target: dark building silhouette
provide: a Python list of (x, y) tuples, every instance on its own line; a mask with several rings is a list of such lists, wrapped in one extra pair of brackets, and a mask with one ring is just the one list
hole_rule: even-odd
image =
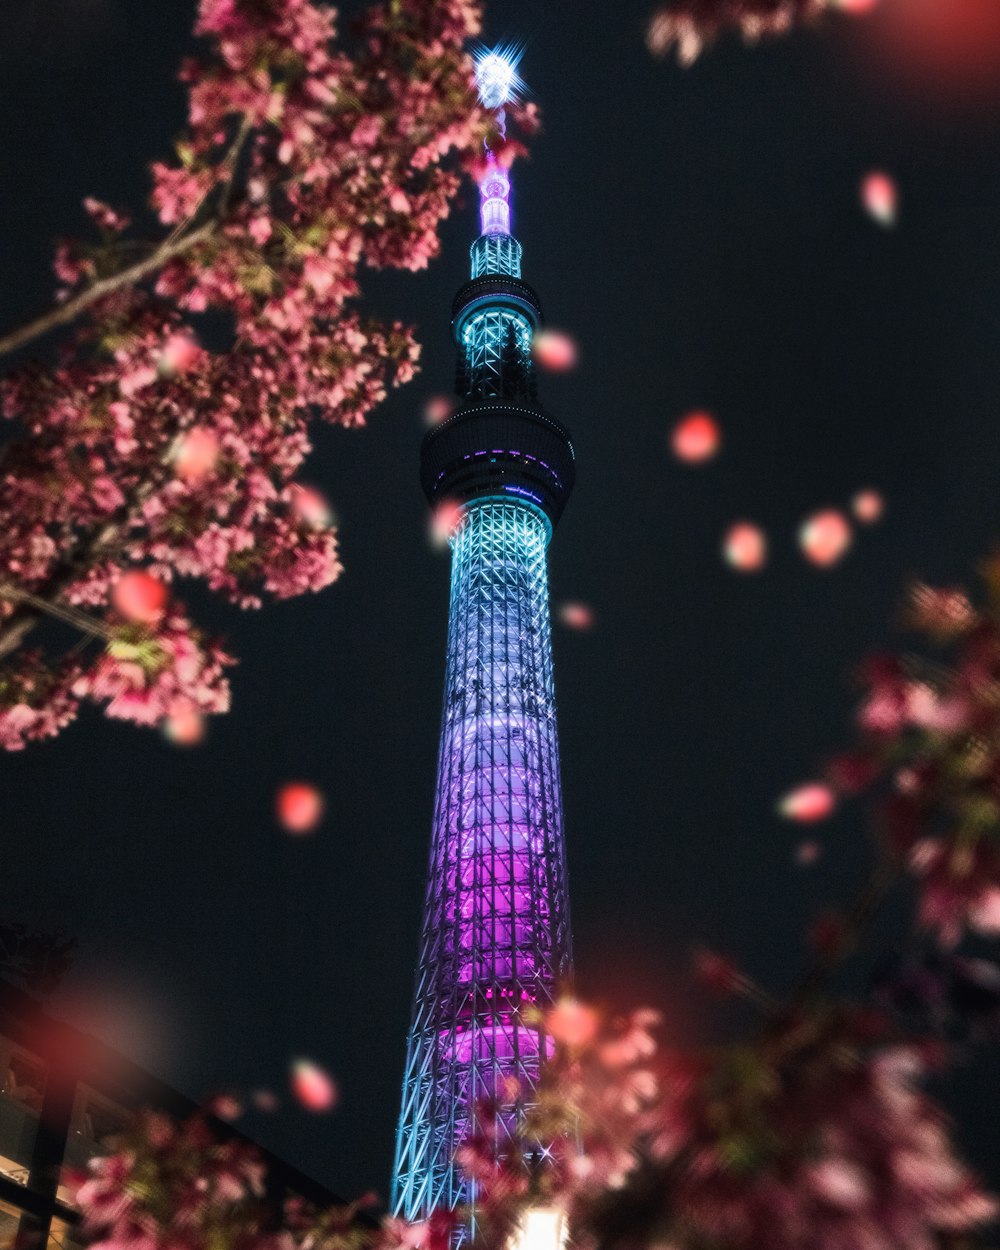
[[(69, 1180), (70, 1173), (84, 1169), (91, 1158), (109, 1151), (133, 1111), (149, 1107), (181, 1121), (200, 1109), (195, 1102), (155, 1078), (109, 1046), (67, 1024), (52, 1018), (28, 992), (0, 979), (0, 1250), (15, 1243), (47, 1250), (73, 1250), (80, 1243)], [(294, 1194), (321, 1208), (344, 1204), (342, 1198), (257, 1145), (266, 1169), (266, 1200), (279, 1221), (283, 1199)], [(220, 1138), (250, 1140), (224, 1121), (212, 1121)]]

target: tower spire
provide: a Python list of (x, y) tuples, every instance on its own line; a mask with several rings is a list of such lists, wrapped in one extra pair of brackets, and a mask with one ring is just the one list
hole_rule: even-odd
[[(571, 976), (571, 949), (548, 600), (547, 546), (575, 481), (574, 452), (566, 429), (537, 403), (531, 340), (543, 317), (537, 295), (520, 276), (521, 245), (510, 233), (509, 175), (489, 152), (480, 184), (480, 235), (472, 245), (472, 275), (454, 297), (452, 327), (460, 363), (455, 375), (462, 403), (450, 417), (427, 433), (421, 451), (421, 481), (432, 508), (448, 502), (459, 514), (453, 532), (447, 660), (431, 856), (393, 1175), (393, 1209), (415, 1221), (438, 1207), (472, 1206), (461, 1236), (474, 1232), (476, 1192), (454, 1165), (455, 1153), (473, 1130), (478, 1105), (488, 1103), (494, 1111), (497, 1161), (517, 1149), (541, 1158), (548, 1146), (519, 1140), (524, 1118), (536, 1100), (541, 1073), (552, 1048), (538, 1020)], [(476, 63), (482, 103), (501, 112), (516, 86), (515, 61), (489, 52)]]

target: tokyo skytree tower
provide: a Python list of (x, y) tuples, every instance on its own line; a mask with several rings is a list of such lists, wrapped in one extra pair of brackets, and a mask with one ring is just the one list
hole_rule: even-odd
[[(479, 185), (481, 233), (471, 246), (471, 276), (454, 297), (452, 327), (458, 350), (458, 409), (426, 434), (421, 453), (421, 482), (431, 506), (453, 509), (451, 582), (446, 673), (431, 854), (395, 1155), (392, 1202), (395, 1213), (416, 1221), (433, 1209), (476, 1200), (453, 1163), (455, 1151), (473, 1127), (476, 1105), (488, 1098), (498, 1107), (497, 1157), (503, 1157), (533, 1101), (550, 1044), (540, 1031), (537, 1012), (551, 1005), (571, 975), (572, 964), (549, 612), (547, 546), (574, 483), (574, 453), (568, 433), (538, 402), (531, 343), (542, 319), (538, 296), (521, 278), (521, 245), (510, 233), (509, 174), (490, 154)], [(513, 59), (495, 52), (479, 57), (476, 77), (484, 106), (501, 112), (518, 84)]]

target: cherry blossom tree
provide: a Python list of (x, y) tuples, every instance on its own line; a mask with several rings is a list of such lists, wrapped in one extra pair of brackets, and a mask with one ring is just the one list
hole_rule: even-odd
[[(493, 122), (477, 105), (465, 43), (480, 27), (475, 0), (384, 0), (369, 11), (349, 52), (338, 42), (333, 9), (309, 0), (201, 0), (196, 27), (206, 52), (181, 67), (188, 98), (187, 128), (170, 160), (153, 162), (149, 213), (135, 230), (126, 214), (94, 199), (84, 201), (96, 238), (61, 243), (55, 258), (58, 298), (51, 312), (0, 339), (0, 355), (8, 355), (58, 330), (54, 365), (20, 364), (3, 380), (0, 399), (14, 431), (0, 460), (0, 744), (9, 751), (56, 734), (89, 699), (110, 715), (147, 725), (227, 710), (229, 654), (195, 626), (174, 591), (176, 578), (196, 579), (243, 608), (322, 589), (340, 573), (335, 528), (319, 493), (296, 479), (310, 449), (308, 425), (313, 418), (355, 428), (395, 385), (412, 378), (420, 350), (407, 327), (363, 316), (357, 302), (363, 268), (422, 269), (438, 251), (437, 228)], [(199, 340), (199, 318), (230, 327), (228, 350), (208, 350)], [(491, 146), (509, 160), (518, 146), (492, 134)]]

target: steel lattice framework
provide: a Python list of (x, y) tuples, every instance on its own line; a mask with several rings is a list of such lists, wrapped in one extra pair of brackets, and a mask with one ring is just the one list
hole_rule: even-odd
[[(459, 353), (458, 388), (464, 402), (450, 418), (428, 433), (422, 451), (421, 476), (431, 504), (460, 505), (451, 538), (452, 562), (447, 662), (431, 856), (395, 1157), (392, 1204), (395, 1212), (416, 1221), (434, 1209), (472, 1202), (477, 1195), (453, 1165), (456, 1151), (472, 1127), (478, 1103), (489, 1099), (497, 1109), (497, 1157), (505, 1155), (534, 1099), (550, 1044), (539, 1030), (539, 1010), (552, 1003), (571, 975), (571, 949), (548, 598), (547, 549), (552, 531), (573, 486), (573, 449), (564, 427), (537, 404), (530, 340), (541, 319), (537, 296), (520, 278), (521, 245), (509, 235), (508, 175), (492, 167), (480, 182), (482, 235), (472, 246), (472, 277), (455, 299), (453, 330)], [(529, 1153), (545, 1154), (546, 1143), (528, 1143)]]
[(418, 972), (415, 1014), (409, 1043), (396, 1162), (397, 1207), (412, 1219), (439, 1205), (453, 1206), (464, 1196), (451, 1157), (468, 1130), (475, 1105), (484, 1098), (498, 1099), (501, 1151), (534, 1096), (546, 1047), (535, 1026), (522, 1022), (523, 1007), (549, 1004), (570, 970), (570, 940), (552, 668), (546, 558), (549, 521), (530, 506), (487, 499), (470, 506), (454, 534), (448, 654), (433, 841)]

